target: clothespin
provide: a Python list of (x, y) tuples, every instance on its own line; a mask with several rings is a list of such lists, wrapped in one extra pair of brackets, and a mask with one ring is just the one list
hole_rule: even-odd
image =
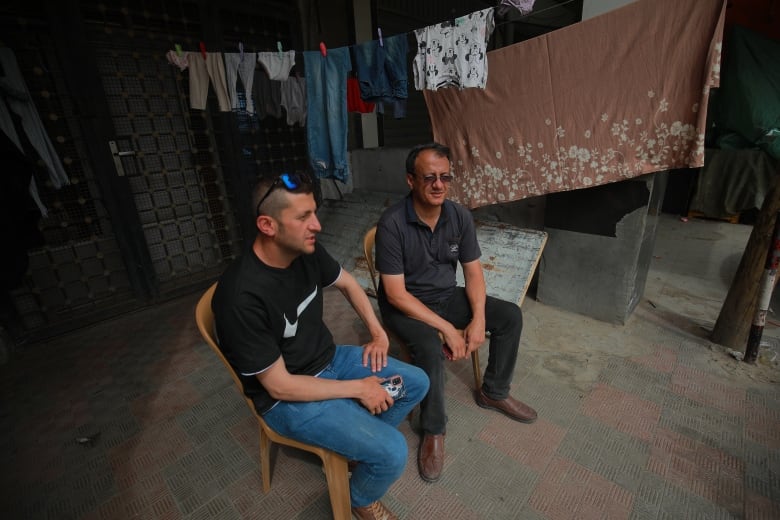
[(282, 58), (283, 50), (282, 45), (280, 41), (277, 41), (277, 48), (279, 56), (279, 58)]
[(199, 44), (199, 49), (204, 60), (205, 62), (207, 58), (207, 54), (206, 47), (205, 43), (201, 41)]
[(319, 44), (319, 48), (321, 53), (323, 57), (327, 56), (327, 49), (324, 43), (324, 42), (321, 41)]
[(177, 43), (174, 45), (176, 53), (180, 58), (183, 54), (183, 51), (181, 45)]
[(383, 39), (381, 27), (380, 29), (378, 26), (377, 30), (379, 39), (379, 43), (380, 47), (383, 47)]
[(244, 58), (244, 46), (242, 42), (239, 42), (238, 46), (240, 55), (240, 62), (243, 62)]

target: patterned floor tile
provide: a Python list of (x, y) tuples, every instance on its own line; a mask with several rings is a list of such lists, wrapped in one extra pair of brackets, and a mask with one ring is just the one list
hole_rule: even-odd
[(504, 422), (509, 419), (497, 417), (488, 423), (478, 436), (480, 440), (494, 447), (514, 460), (530, 468), (536, 472), (542, 472), (558, 449), (567, 431), (541, 417), (535, 423), (509, 429), (510, 425)]
[(745, 435), (748, 440), (762, 444), (774, 450), (780, 450), (780, 407), (776, 407), (776, 402), (756, 399), (750, 399), (746, 405), (745, 410)]
[(578, 416), (568, 431), (558, 451), (558, 455), (588, 469), (630, 491), (635, 491), (641, 479), (649, 454), (649, 444), (632, 436), (615, 430), (600, 422), (585, 416)]
[(729, 511), (736, 512), (741, 510), (744, 491), (743, 486), (744, 464), (740, 459), (673, 431), (660, 429), (651, 442), (651, 454), (646, 468), (680, 487), (696, 495), (718, 504)]
[[(539, 420), (530, 425), (516, 423), (497, 413), (475, 406), (470, 360), (449, 364), (446, 382), (448, 422), (445, 473), (438, 483), (423, 482), (417, 471), (418, 417), (399, 426), (408, 443), (407, 468), (383, 499), (402, 519), (527, 520), (623, 518), (654, 520), (756, 518), (780, 518), (780, 401), (777, 383), (757, 379), (751, 370), (723, 369), (697, 325), (685, 325), (686, 317), (663, 314), (643, 301), (625, 326), (606, 325), (550, 308), (532, 300), (511, 393), (538, 410)], [(200, 338), (191, 316), (199, 294), (193, 294), (18, 350), (10, 364), (0, 368), (0, 465), (7, 470), (0, 473), (2, 518), (111, 519), (266, 519), (314, 520), (331, 518), (327, 485), (317, 458), (288, 448), (274, 448), (272, 490), (263, 494), (256, 421), (224, 368)], [(329, 290), (325, 317), (338, 342), (361, 344), (367, 337), (366, 331), (338, 290)], [(561, 345), (549, 324), (572, 323), (586, 341), (578, 344), (570, 330)], [(487, 365), (487, 347), (482, 347), (482, 367)]]
[(529, 500), (530, 506), (550, 520), (585, 518), (625, 519), (629, 517), (634, 498), (631, 492), (591, 471), (565, 458), (556, 457), (543, 474), (539, 483)]
[(746, 393), (745, 389), (737, 388), (732, 385), (713, 375), (703, 371), (679, 365), (674, 371), (670, 383), (670, 388), (673, 392), (705, 405), (713, 407), (732, 415), (740, 415), (744, 412)]
[(644, 441), (649, 441), (654, 435), (661, 413), (661, 407), (655, 403), (640, 398), (599, 382), (584, 400), (582, 404), (582, 413), (596, 419), (621, 432), (632, 435)]
[(658, 372), (667, 373), (671, 373), (674, 369), (677, 363), (678, 356), (676, 351), (658, 345), (652, 353), (641, 356), (635, 356), (630, 358), (631, 361), (639, 365), (644, 366)]

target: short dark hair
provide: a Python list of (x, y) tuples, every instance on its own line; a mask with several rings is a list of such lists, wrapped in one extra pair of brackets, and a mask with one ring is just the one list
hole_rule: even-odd
[[(307, 194), (314, 193), (313, 183), (309, 180), (309, 182), (302, 182), (294, 189), (290, 189), (282, 184), (276, 187), (269, 193), (269, 191), (280, 176), (281, 175), (268, 175), (261, 177), (255, 185), (252, 191), (252, 206), (257, 211), (261, 199), (268, 193), (267, 197), (262, 203), (263, 213), (274, 218), (278, 218), (280, 212), (288, 206), (288, 202), (286, 197), (279, 194), (279, 192), (286, 192), (300, 194)], [(294, 175), (304, 178), (309, 174), (295, 173)]]
[(452, 161), (451, 153), (449, 148), (439, 143), (431, 142), (430, 143), (422, 144), (416, 146), (411, 149), (407, 157), (405, 165), (407, 174), (415, 175), (415, 163), (418, 156), (422, 151), (430, 150), (440, 157), (446, 157), (450, 163)]

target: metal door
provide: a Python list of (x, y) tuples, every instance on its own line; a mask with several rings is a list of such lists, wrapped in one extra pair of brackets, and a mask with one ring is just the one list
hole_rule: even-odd
[[(213, 277), (223, 267), (224, 259), (220, 251), (213, 215), (209, 213), (208, 200), (210, 196), (225, 197), (223, 192), (209, 193), (193, 158), (191, 136), (177, 90), (179, 85), (170, 66), (158, 51), (144, 52), (104, 48), (98, 49), (98, 65), (117, 137), (104, 143), (116, 150), (117, 175), (127, 176), (140, 219), (159, 289), (163, 292), (201, 278)], [(230, 219), (230, 213), (224, 213), (216, 219)]]
[(306, 163), (304, 131), (276, 119), (260, 121), (217, 111), (212, 98), (206, 111), (189, 109), (188, 74), (169, 64), (164, 55), (178, 43), (188, 50), (195, 50), (204, 34), (224, 43), (212, 50), (219, 52), (251, 38), (254, 51), (273, 48), (279, 39), (289, 49), (293, 10), (278, 2), (270, 11), (268, 5), (220, 6), (203, 1), (167, 0), (139, 5), (123, 1), (65, 0), (41, 8), (21, 3), (0, 10), (3, 44), (15, 48), (32, 96), (72, 182), (58, 191), (47, 185), (44, 172), (37, 176), (43, 201), (51, 211), (40, 223), (44, 243), (29, 251), (30, 266), (23, 282), (10, 293), (8, 313), (0, 307), (0, 324), (10, 324), (15, 336), (47, 336), (205, 286), (218, 276), (241, 249), (242, 235), (238, 214), (248, 221), (246, 194), (258, 171), (278, 172), (299, 169)]

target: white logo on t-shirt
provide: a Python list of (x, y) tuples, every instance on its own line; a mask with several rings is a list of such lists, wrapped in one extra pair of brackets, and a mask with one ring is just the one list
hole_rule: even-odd
[(317, 294), (317, 286), (315, 286), (313, 292), (302, 301), (297, 308), (297, 314), (295, 322), (291, 323), (285, 315), (283, 315), (286, 324), (283, 336), (283, 338), (290, 338), (295, 336), (297, 332), (298, 318), (308, 306), (313, 301)]

